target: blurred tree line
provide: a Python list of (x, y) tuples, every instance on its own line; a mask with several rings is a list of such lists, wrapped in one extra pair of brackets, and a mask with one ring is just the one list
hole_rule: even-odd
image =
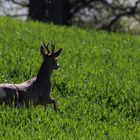
[[(123, 28), (124, 24), (128, 25), (128, 20), (134, 26), (138, 26), (140, 22), (140, 14), (139, 16), (140, 8), (140, 0), (5, 0), (10, 3), (11, 2), (21, 7), (25, 7), (28, 8), (28, 13), (27, 11), (26, 16), (30, 19), (37, 21), (48, 22), (52, 22), (56, 24), (63, 25), (69, 25), (76, 24), (82, 26), (87, 26), (94, 27), (100, 29), (104, 29), (109, 31), (113, 31), (117, 29), (118, 28)], [(11, 15), (14, 16), (22, 16), (22, 14), (17, 14), (15, 15)], [(10, 14), (7, 15), (11, 16)], [(128, 27), (129, 29), (129, 24)]]

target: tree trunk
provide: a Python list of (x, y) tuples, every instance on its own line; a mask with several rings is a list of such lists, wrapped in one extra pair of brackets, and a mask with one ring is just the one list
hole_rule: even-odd
[(49, 0), (48, 5), (48, 17), (50, 18), (48, 18), (50, 22), (52, 22), (56, 24), (63, 25), (68, 25), (70, 22), (70, 17), (69, 19), (70, 15), (70, 7), (69, 0)]
[(45, 0), (29, 0), (29, 18), (31, 18), (33, 20), (41, 21), (45, 21), (46, 19), (46, 4)]

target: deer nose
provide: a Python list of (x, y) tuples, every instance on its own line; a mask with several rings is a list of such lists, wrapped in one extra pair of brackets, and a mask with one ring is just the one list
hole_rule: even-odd
[(57, 70), (60, 66), (59, 63), (58, 65), (57, 63)]

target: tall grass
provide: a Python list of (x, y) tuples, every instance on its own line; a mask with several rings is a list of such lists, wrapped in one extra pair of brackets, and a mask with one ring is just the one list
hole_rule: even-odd
[(57, 100), (59, 108), (62, 112), (55, 113), (51, 105), (45, 112), (43, 106), (27, 108), (10, 108), (7, 106), (0, 106), (0, 139), (7, 139), (58, 139), (102, 139), (129, 140), (140, 139), (140, 37), (123, 34), (108, 33), (101, 31), (89, 30), (85, 30), (74, 27), (63, 27), (34, 22), (27, 22), (27, 23), (7, 18), (0, 18), (0, 83), (8, 83), (6, 82), (19, 83), (36, 75), (42, 60), (39, 52), (43, 39), (47, 42), (52, 40), (56, 41), (56, 49), (63, 47), (63, 52), (59, 59), (61, 69), (54, 72), (51, 79), (53, 87), (52, 96)]

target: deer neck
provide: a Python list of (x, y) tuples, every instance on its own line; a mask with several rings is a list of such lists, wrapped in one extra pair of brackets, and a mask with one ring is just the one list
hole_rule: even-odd
[(52, 72), (51, 67), (50, 69), (49, 65), (45, 66), (47, 65), (43, 62), (41, 66), (37, 75), (37, 81), (40, 81), (41, 83), (45, 82), (49, 82), (50, 80), (50, 79)]

